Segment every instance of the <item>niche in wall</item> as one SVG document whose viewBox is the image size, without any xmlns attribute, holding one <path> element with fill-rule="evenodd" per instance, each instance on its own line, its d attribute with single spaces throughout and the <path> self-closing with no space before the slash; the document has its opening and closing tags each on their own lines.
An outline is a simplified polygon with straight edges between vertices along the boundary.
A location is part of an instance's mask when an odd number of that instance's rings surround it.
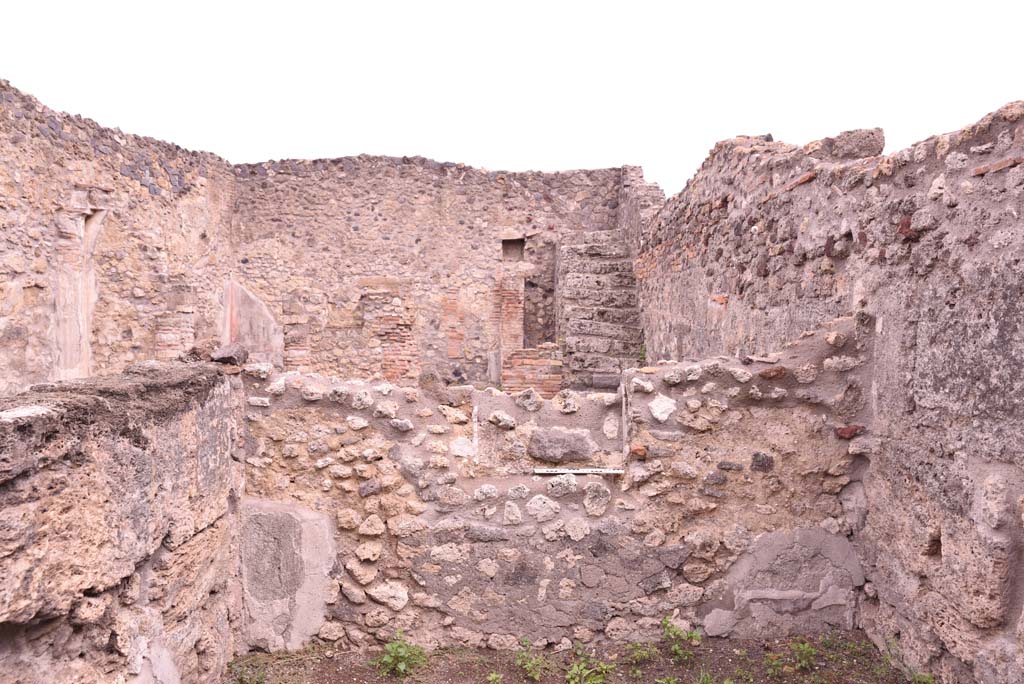
<svg viewBox="0 0 1024 684">
<path fill-rule="evenodd" d="M 551 235 L 535 232 L 520 236 L 509 236 L 501 240 L 503 263 L 520 263 L 522 266 L 513 266 L 514 273 L 521 274 L 523 287 L 522 298 L 522 348 L 535 348 L 542 344 L 555 341 L 555 314 L 556 262 L 557 240 Z M 513 273 L 506 267 L 506 273 Z"/>
<path fill-rule="evenodd" d="M 502 261 L 524 261 L 526 238 L 518 238 L 516 239 L 502 239 Z"/>
<path fill-rule="evenodd" d="M 525 276 L 524 291 L 524 345 L 528 348 L 535 348 L 541 344 L 555 342 L 556 337 L 555 324 L 556 256 L 557 244 L 549 235 L 534 235 L 526 238 L 524 261 L 533 266 Z"/>
</svg>

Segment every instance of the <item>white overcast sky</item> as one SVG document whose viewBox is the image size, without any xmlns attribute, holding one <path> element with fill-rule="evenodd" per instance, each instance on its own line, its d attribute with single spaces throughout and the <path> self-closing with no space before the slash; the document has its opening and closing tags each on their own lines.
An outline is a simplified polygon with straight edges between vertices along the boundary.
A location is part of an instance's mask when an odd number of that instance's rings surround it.
<svg viewBox="0 0 1024 684">
<path fill-rule="evenodd" d="M 417 155 L 500 170 L 559 170 L 638 164 L 670 194 L 682 189 L 716 141 L 740 134 L 772 133 L 776 139 L 800 144 L 847 129 L 883 126 L 891 152 L 931 135 L 956 130 L 1013 99 L 1024 99 L 1024 1 L 958 3 L 851 0 L 728 2 L 559 1 L 469 2 L 244 2 L 204 1 L 67 2 L 19 0 L 0 9 L 0 76 L 55 109 L 86 115 L 104 125 L 216 153 L 234 162 L 372 154 Z"/>
</svg>

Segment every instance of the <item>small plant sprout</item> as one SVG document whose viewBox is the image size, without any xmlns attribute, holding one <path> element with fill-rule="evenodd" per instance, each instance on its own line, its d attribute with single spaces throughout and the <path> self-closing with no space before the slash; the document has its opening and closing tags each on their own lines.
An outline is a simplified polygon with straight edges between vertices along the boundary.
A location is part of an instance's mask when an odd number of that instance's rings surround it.
<svg viewBox="0 0 1024 684">
<path fill-rule="evenodd" d="M 605 662 L 598 659 L 592 654 L 587 653 L 582 644 L 576 644 L 574 648 L 574 658 L 570 665 L 565 677 L 566 684 L 605 684 L 608 677 L 617 668 L 614 664 Z"/>
<path fill-rule="evenodd" d="M 393 676 L 403 679 L 427 663 L 427 658 L 423 648 L 405 640 L 402 632 L 398 631 L 391 641 L 385 644 L 383 654 L 375 661 L 382 675 L 387 676 Z"/>
<path fill-rule="evenodd" d="M 514 659 L 514 664 L 523 671 L 525 677 L 534 682 L 539 682 L 545 672 L 550 668 L 549 664 L 545 658 L 541 655 L 532 654 L 530 642 L 525 638 L 520 640 L 520 649 L 516 651 Z"/>
<path fill-rule="evenodd" d="M 670 642 L 684 640 L 684 632 L 679 626 L 672 622 L 670 616 L 665 616 L 661 621 L 660 625 L 662 629 L 662 640 Z"/>
<path fill-rule="evenodd" d="M 680 642 L 673 642 L 670 648 L 671 659 L 675 664 L 687 665 L 693 661 L 694 655 L 692 651 L 683 647 Z"/>
<path fill-rule="evenodd" d="M 754 684 L 755 680 L 752 672 L 746 669 L 737 669 L 734 674 L 735 680 L 741 682 L 745 682 L 748 684 Z"/>
<path fill-rule="evenodd" d="M 629 674 L 632 678 L 639 681 L 643 679 L 643 671 L 640 665 L 657 657 L 658 653 L 657 649 L 653 646 L 636 642 L 627 645 L 625 660 L 630 666 Z"/>
<path fill-rule="evenodd" d="M 679 684 L 678 678 L 671 676 L 668 676 L 655 679 L 655 684 Z"/>
<path fill-rule="evenodd" d="M 637 664 L 651 660 L 657 657 L 658 653 L 656 648 L 648 644 L 633 642 L 627 646 L 627 651 L 626 660 L 630 663 Z"/>
<path fill-rule="evenodd" d="M 808 671 L 814 668 L 817 652 L 813 645 L 805 641 L 794 643 L 790 647 L 793 652 L 796 662 L 797 669 Z"/>
<path fill-rule="evenodd" d="M 784 664 L 781 654 L 769 653 L 764 655 L 764 665 L 768 674 L 773 677 L 780 677 L 783 673 Z"/>
<path fill-rule="evenodd" d="M 697 634 L 697 640 L 696 644 L 699 644 L 700 634 L 694 630 L 685 631 L 671 620 L 671 616 L 665 616 L 661 621 L 660 625 L 662 630 L 662 639 L 670 644 L 670 654 L 673 661 L 678 664 L 686 664 L 692 661 L 693 653 L 683 645 L 689 642 L 692 643 L 691 635 Z"/>
<path fill-rule="evenodd" d="M 491 672 L 487 675 L 486 680 L 487 684 L 502 684 L 503 680 L 503 675 L 499 673 L 495 672 Z"/>
<path fill-rule="evenodd" d="M 265 669 L 257 663 L 241 661 L 231 664 L 229 669 L 232 677 L 232 684 L 264 684 L 267 682 Z"/>
</svg>

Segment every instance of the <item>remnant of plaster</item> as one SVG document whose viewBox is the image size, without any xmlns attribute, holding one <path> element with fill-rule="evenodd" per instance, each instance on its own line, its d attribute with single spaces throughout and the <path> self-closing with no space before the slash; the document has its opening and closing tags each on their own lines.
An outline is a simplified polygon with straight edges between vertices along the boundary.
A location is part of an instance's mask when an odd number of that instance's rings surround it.
<svg viewBox="0 0 1024 684">
<path fill-rule="evenodd" d="M 86 377 L 92 373 L 92 349 L 91 345 L 93 316 L 97 295 L 94 253 L 107 213 L 106 209 L 94 207 L 89 200 L 100 195 L 100 191 L 75 190 L 68 208 L 57 215 L 56 222 L 58 258 L 55 269 L 53 326 L 56 354 L 56 362 L 51 375 L 53 379 L 62 380 Z"/>
<path fill-rule="evenodd" d="M 235 281 L 228 281 L 224 288 L 223 319 L 220 338 L 223 345 L 237 343 L 247 350 L 252 360 L 282 366 L 284 358 L 284 335 L 281 327 L 277 322 L 265 303 L 243 286 Z"/>
<path fill-rule="evenodd" d="M 247 498 L 242 503 L 241 554 L 242 586 L 245 598 L 246 622 L 245 626 L 248 642 L 253 646 L 268 650 L 294 650 L 302 647 L 319 631 L 325 619 L 326 601 L 331 584 L 329 573 L 335 562 L 334 540 L 330 518 L 293 504 Z"/>
</svg>

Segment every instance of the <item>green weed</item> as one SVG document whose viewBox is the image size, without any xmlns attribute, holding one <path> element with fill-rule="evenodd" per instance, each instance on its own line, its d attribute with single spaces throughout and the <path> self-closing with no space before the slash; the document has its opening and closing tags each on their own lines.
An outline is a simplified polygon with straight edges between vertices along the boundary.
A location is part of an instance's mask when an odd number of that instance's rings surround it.
<svg viewBox="0 0 1024 684">
<path fill-rule="evenodd" d="M 737 669 L 734 676 L 737 681 L 747 682 L 749 684 L 754 684 L 755 680 L 754 675 L 751 671 L 744 669 Z"/>
<path fill-rule="evenodd" d="M 267 680 L 267 676 L 263 666 L 258 663 L 241 661 L 243 662 L 234 662 L 230 664 L 229 668 L 232 679 L 232 684 L 265 684 Z"/>
<path fill-rule="evenodd" d="M 599 660 L 592 653 L 587 653 L 582 644 L 576 644 L 574 648 L 574 658 L 570 665 L 565 677 L 566 684 L 605 684 L 608 677 L 617 667 L 613 664 Z"/>
<path fill-rule="evenodd" d="M 768 674 L 773 677 L 781 677 L 783 673 L 784 663 L 781 654 L 769 653 L 764 655 L 764 665 Z"/>
<path fill-rule="evenodd" d="M 546 671 L 550 669 L 550 663 L 541 655 L 532 654 L 530 642 L 524 638 L 520 640 L 520 649 L 515 652 L 514 664 L 522 670 L 526 678 L 537 683 Z"/>
<path fill-rule="evenodd" d="M 657 649 L 652 645 L 633 642 L 627 646 L 627 661 L 634 664 L 648 661 L 657 657 L 658 653 Z"/>
<path fill-rule="evenodd" d="M 384 647 L 384 653 L 375 661 L 382 675 L 404 678 L 426 664 L 427 660 L 424 649 L 405 640 L 400 630 Z"/>
<path fill-rule="evenodd" d="M 683 630 L 672 622 L 669 616 L 665 616 L 661 621 L 660 625 L 662 629 L 662 640 L 670 642 L 684 640 L 684 634 Z"/>
<path fill-rule="evenodd" d="M 693 652 L 685 648 L 685 644 L 699 646 L 702 638 L 700 632 L 696 630 L 685 631 L 671 621 L 670 617 L 666 616 L 661 621 L 662 639 L 670 644 L 670 652 L 673 662 L 687 664 L 693 660 Z"/>
<path fill-rule="evenodd" d="M 801 641 L 790 645 L 791 650 L 793 651 L 796 662 L 797 668 L 803 670 L 811 670 L 815 666 L 817 651 L 812 644 L 805 641 Z"/>
</svg>

